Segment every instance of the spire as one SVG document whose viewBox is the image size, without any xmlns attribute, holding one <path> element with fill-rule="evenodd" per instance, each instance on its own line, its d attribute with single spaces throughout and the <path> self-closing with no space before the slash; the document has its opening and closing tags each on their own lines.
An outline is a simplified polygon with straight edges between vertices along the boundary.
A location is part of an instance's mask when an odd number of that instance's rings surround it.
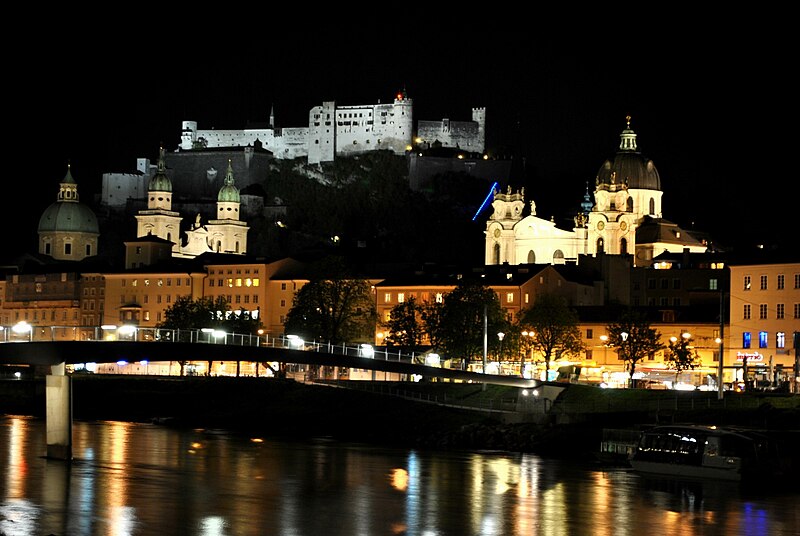
<svg viewBox="0 0 800 536">
<path fill-rule="evenodd" d="M 171 180 L 166 176 L 165 152 L 162 144 L 159 151 L 159 157 L 157 167 L 157 171 L 153 178 L 150 181 L 148 187 L 148 191 L 153 191 L 172 192 L 172 187 Z"/>
<path fill-rule="evenodd" d="M 631 121 L 631 116 L 627 114 L 626 119 L 626 128 L 622 132 L 621 136 L 621 140 L 619 148 L 622 151 L 630 151 L 637 152 L 636 136 L 635 132 L 631 129 L 630 125 Z"/>
<path fill-rule="evenodd" d="M 77 188 L 77 184 L 71 173 L 71 164 L 67 163 L 67 171 L 60 184 L 60 189 L 57 198 L 57 202 L 79 202 L 79 197 Z"/>
<path fill-rule="evenodd" d="M 238 188 L 235 186 L 231 159 L 229 159 L 228 166 L 223 186 L 220 189 L 218 196 L 218 202 L 227 202 L 240 203 L 240 196 Z"/>
<path fill-rule="evenodd" d="M 589 192 L 588 187 L 588 181 L 587 181 L 585 190 L 584 199 L 581 203 L 581 212 L 584 214 L 588 214 L 591 210 L 593 206 Z"/>
<path fill-rule="evenodd" d="M 273 128 L 274 130 L 275 122 L 275 118 L 274 120 L 275 115 L 274 110 L 274 102 L 271 106 L 270 114 L 269 119 L 269 128 Z"/>
</svg>

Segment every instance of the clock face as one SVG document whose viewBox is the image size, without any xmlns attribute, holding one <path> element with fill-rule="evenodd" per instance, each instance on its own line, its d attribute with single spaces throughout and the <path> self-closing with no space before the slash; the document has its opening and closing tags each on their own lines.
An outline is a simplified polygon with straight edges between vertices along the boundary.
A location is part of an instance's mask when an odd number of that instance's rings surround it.
<svg viewBox="0 0 800 536">
<path fill-rule="evenodd" d="M 597 223 L 597 229 L 599 230 L 603 230 L 605 226 L 605 225 L 603 221 L 601 221 Z"/>
<path fill-rule="evenodd" d="M 495 238 L 499 238 L 501 233 L 501 231 L 499 228 L 495 228 L 494 232 L 494 236 Z"/>
</svg>

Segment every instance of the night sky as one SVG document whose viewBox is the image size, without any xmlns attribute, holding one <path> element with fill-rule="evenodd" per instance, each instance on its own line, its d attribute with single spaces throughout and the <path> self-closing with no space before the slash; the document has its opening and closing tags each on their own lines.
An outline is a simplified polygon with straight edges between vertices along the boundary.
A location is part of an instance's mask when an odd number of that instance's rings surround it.
<svg viewBox="0 0 800 536">
<path fill-rule="evenodd" d="M 604 160 L 613 157 L 628 114 L 641 152 L 655 163 L 662 179 L 664 217 L 682 226 L 708 231 L 722 244 L 785 242 L 796 225 L 796 180 L 789 146 L 796 102 L 792 70 L 778 67 L 790 54 L 788 34 L 777 31 L 756 38 L 738 30 L 711 36 L 705 26 L 673 28 L 668 32 L 624 28 L 575 36 L 541 37 L 541 28 L 510 28 L 507 23 L 413 25 L 413 29 L 376 20 L 347 29 L 339 24 L 316 35 L 313 23 L 297 25 L 293 31 L 273 19 L 268 33 L 233 26 L 202 35 L 177 27 L 147 23 L 148 31 L 135 33 L 133 27 L 47 34 L 41 38 L 53 45 L 46 55 L 14 55 L 9 62 L 10 72 L 28 72 L 10 87 L 10 156 L 21 159 L 7 167 L 11 195 L 24 195 L 30 210 L 23 227 L 31 230 L 12 237 L 11 246 L 34 250 L 38 216 L 55 198 L 69 161 L 83 201 L 99 193 L 102 172 L 133 172 L 138 156 L 155 160 L 162 142 L 168 151 L 177 148 L 182 120 L 197 120 L 199 128 L 243 128 L 248 121 L 265 122 L 274 104 L 277 127 L 306 127 L 308 109 L 329 99 L 343 105 L 388 102 L 403 87 L 414 100 L 415 120 L 471 120 L 471 107 L 487 107 L 487 148 L 524 160 L 526 198 L 536 200 L 538 215 L 567 224 Z"/>
</svg>

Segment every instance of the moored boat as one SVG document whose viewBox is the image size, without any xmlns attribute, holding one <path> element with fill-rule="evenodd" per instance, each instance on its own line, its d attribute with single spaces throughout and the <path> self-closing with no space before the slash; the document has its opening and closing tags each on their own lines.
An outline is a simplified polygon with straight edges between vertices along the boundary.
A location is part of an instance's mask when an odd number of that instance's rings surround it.
<svg viewBox="0 0 800 536">
<path fill-rule="evenodd" d="M 666 425 L 653 427 L 643 431 L 628 461 L 635 472 L 679 477 L 737 481 L 769 478 L 781 474 L 781 460 L 774 441 L 765 432 L 738 428 L 695 425 Z"/>
</svg>

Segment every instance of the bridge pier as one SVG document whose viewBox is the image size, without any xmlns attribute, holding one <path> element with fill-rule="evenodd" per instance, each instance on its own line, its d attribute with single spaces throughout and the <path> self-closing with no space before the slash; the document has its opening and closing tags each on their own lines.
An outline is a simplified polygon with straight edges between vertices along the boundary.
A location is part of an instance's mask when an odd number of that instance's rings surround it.
<svg viewBox="0 0 800 536">
<path fill-rule="evenodd" d="M 46 422 L 47 458 L 59 459 L 68 461 L 72 461 L 72 406 L 71 377 L 65 374 L 65 362 L 51 366 L 51 374 L 46 376 Z"/>
</svg>

